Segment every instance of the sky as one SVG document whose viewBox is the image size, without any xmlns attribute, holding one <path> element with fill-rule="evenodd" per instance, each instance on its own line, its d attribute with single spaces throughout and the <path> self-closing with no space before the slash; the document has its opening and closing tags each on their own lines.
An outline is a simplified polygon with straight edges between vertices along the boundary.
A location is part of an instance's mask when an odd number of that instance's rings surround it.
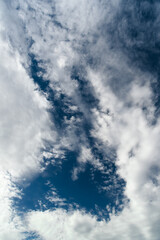
<svg viewBox="0 0 160 240">
<path fill-rule="evenodd" d="M 138 240 L 159 240 L 160 232 L 160 98 L 160 72 L 159 68 L 160 58 L 160 3 L 156 0 L 109 0 L 79 0 L 0 0 L 0 7 L 0 185 L 0 240 Z"/>
</svg>

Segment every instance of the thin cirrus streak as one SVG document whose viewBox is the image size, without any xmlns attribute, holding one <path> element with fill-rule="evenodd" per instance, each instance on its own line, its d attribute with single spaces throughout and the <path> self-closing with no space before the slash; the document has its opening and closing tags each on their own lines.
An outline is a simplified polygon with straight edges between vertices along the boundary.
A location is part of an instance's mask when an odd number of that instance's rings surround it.
<svg viewBox="0 0 160 240">
<path fill-rule="evenodd" d="M 1 239 L 65 239 L 69 240 L 76 239 L 130 239 L 159 240 L 160 207 L 159 142 L 160 131 L 159 110 L 159 15 L 160 5 L 158 1 L 134 1 L 130 0 L 125 2 L 119 0 L 107 2 L 95 0 L 91 2 L 84 0 L 78 2 L 74 0 L 50 1 L 23 1 L 14 0 L 0 2 L 0 41 L 1 57 L 0 66 L 1 78 L 0 82 L 1 99 L 0 110 L 1 116 L 0 120 L 1 132 L 0 137 L 1 189 L 0 200 L 3 211 L 1 218 Z"/>
</svg>

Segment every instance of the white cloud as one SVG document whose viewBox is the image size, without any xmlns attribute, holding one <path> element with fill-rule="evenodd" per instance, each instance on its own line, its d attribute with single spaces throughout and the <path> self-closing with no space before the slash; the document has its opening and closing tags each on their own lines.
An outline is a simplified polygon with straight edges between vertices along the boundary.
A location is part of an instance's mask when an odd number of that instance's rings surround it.
<svg viewBox="0 0 160 240">
<path fill-rule="evenodd" d="M 0 91 L 1 98 L 0 113 L 1 117 L 0 122 L 1 131 L 0 138 L 0 157 L 1 167 L 16 177 L 22 177 L 26 174 L 31 175 L 33 171 L 38 171 L 42 157 L 41 151 L 45 150 L 45 145 L 43 140 L 51 140 L 51 135 L 53 132 L 51 131 L 52 125 L 47 109 L 49 109 L 49 105 L 45 99 L 36 89 L 36 87 L 28 76 L 21 64 L 18 55 L 9 49 L 8 43 L 1 40 L 0 49 L 1 47 L 1 54 L 0 71 L 1 75 L 0 84 L 1 86 Z"/>
<path fill-rule="evenodd" d="M 63 210 L 48 211 L 42 212 L 32 212 L 28 214 L 29 229 L 37 232 L 44 239 L 49 240 L 53 235 L 57 238 L 71 240 L 76 238 L 80 240 L 87 239 L 106 239 L 115 240 L 122 239 L 159 240 L 159 227 L 160 217 L 159 213 L 160 207 L 159 203 L 160 199 L 159 150 L 160 123 L 158 119 L 156 125 L 152 125 L 151 122 L 154 118 L 154 106 L 152 100 L 152 92 L 148 82 L 145 84 L 132 83 L 129 91 L 124 99 L 119 99 L 111 90 L 107 85 L 107 88 L 101 78 L 95 78 L 93 74 L 91 80 L 93 84 L 97 84 L 95 87 L 95 93 L 98 94 L 101 106 L 101 111 L 93 110 L 94 119 L 94 124 L 95 130 L 92 131 L 93 136 L 104 142 L 109 146 L 117 148 L 117 161 L 118 171 L 121 177 L 126 180 L 125 196 L 129 199 L 129 203 L 125 204 L 122 212 L 117 214 L 109 212 L 110 218 L 109 222 L 102 221 L 98 222 L 96 218 L 86 213 L 78 211 L 67 212 Z M 88 150 L 83 150 L 79 161 L 86 162 L 90 155 Z M 60 222 L 57 228 L 51 230 L 55 224 Z M 108 108 L 111 109 L 110 114 L 106 113 Z M 43 227 L 44 222 L 47 224 Z M 143 109 L 145 107 L 146 111 Z"/>
<path fill-rule="evenodd" d="M 137 69 L 134 82 L 129 83 L 130 85 L 129 91 L 125 93 L 124 98 L 120 98 L 114 94 L 110 87 L 108 87 L 103 79 L 103 75 L 91 74 L 89 73 L 89 78 L 95 88 L 95 92 L 99 97 L 101 108 L 99 112 L 96 108 L 93 112 L 94 116 L 94 128 L 92 131 L 93 136 L 97 138 L 108 146 L 116 148 L 117 152 L 117 159 L 116 164 L 118 167 L 118 172 L 120 175 L 126 182 L 125 194 L 130 202 L 129 208 L 125 208 L 119 216 L 112 216 L 108 226 L 113 227 L 115 234 L 110 239 L 159 239 L 159 231 L 157 227 L 157 223 L 160 222 L 160 218 L 156 210 L 160 207 L 158 202 L 160 197 L 159 190 L 160 186 L 159 179 L 159 170 L 160 166 L 159 161 L 159 147 L 160 125 L 159 118 L 155 125 L 152 125 L 155 110 L 152 93 L 148 80 L 150 76 L 146 74 L 141 74 Z M 144 84 L 143 77 L 147 78 Z M 109 109 L 109 114 L 105 112 Z"/>
<path fill-rule="evenodd" d="M 66 199 L 64 198 L 60 198 L 57 192 L 56 193 L 56 189 L 52 188 L 51 187 L 51 192 L 48 193 L 46 197 L 46 199 L 52 203 L 54 203 L 57 208 L 57 206 L 60 207 L 67 205 L 66 204 Z"/>
<path fill-rule="evenodd" d="M 132 209 L 132 207 L 128 208 L 126 207 L 122 213 L 118 216 L 110 215 L 110 222 L 102 221 L 98 221 L 95 217 L 80 211 L 69 212 L 59 209 L 52 211 L 38 212 L 33 212 L 29 213 L 27 218 L 29 230 L 34 231 L 40 235 L 43 239 L 48 240 L 52 239 L 53 235 L 56 239 L 63 239 L 70 240 L 74 239 L 83 240 L 87 239 L 90 240 L 98 239 L 102 240 L 107 239 L 112 240 L 125 239 L 123 240 L 132 239 L 141 239 L 148 240 L 152 239 L 157 240 L 159 239 L 159 232 L 157 219 L 159 216 L 157 210 L 152 217 L 152 220 L 150 215 L 155 208 L 159 210 L 159 206 L 158 201 L 150 206 L 143 202 L 143 205 L 139 203 L 140 205 L 136 208 Z"/>
<path fill-rule="evenodd" d="M 73 180 L 77 180 L 78 179 L 78 175 L 80 172 L 84 172 L 85 170 L 86 165 L 87 163 L 91 164 L 94 168 L 99 170 L 103 172 L 104 171 L 104 167 L 103 163 L 98 160 L 100 159 L 95 158 L 95 157 L 92 153 L 91 148 L 87 147 L 83 145 L 80 146 L 80 151 L 79 155 L 77 159 L 77 162 L 78 166 L 73 168 L 72 174 L 72 178 Z"/>
<path fill-rule="evenodd" d="M 14 239 L 21 240 L 25 238 L 25 234 L 22 233 L 26 230 L 22 223 L 20 218 L 17 214 L 16 211 L 13 206 L 13 202 L 12 198 L 15 197 L 20 198 L 21 196 L 21 192 L 17 189 L 15 185 L 12 181 L 11 176 L 6 172 L 1 170 L 0 173 L 0 213 L 1 211 L 0 218 L 0 239 L 5 240 L 10 240 Z"/>
<path fill-rule="evenodd" d="M 87 79 L 93 88 L 93 94 L 99 101 L 99 109 L 95 108 L 90 111 L 93 127 L 91 133 L 94 138 L 105 146 L 104 152 L 108 153 L 106 149 L 112 147 L 116 150 L 118 173 L 126 182 L 125 195 L 130 201 L 119 215 L 110 214 L 110 222 L 99 221 L 94 217 L 86 213 L 79 211 L 68 212 L 61 210 L 39 212 L 34 211 L 27 214 L 28 229 L 36 232 L 45 240 L 54 239 L 62 239 L 69 240 L 76 239 L 80 240 L 85 239 L 106 239 L 111 240 L 122 239 L 159 240 L 160 206 L 159 144 L 160 140 L 160 119 L 153 125 L 151 124 L 154 119 L 154 105 L 152 101 L 152 91 L 149 84 L 153 78 L 147 73 L 142 73 L 136 65 L 132 65 L 126 56 L 116 49 L 109 49 L 109 39 L 105 30 L 107 23 L 100 25 L 104 20 L 109 22 L 115 13 L 112 5 L 107 5 L 99 1 L 88 2 L 84 1 L 51 1 L 47 2 L 33 1 L 13 1 L 14 6 L 1 3 L 2 9 L 7 14 L 2 16 L 5 26 L 1 25 L 1 38 L 0 47 L 1 55 L 0 68 L 1 78 L 0 82 L 1 86 L 0 91 L 1 100 L 0 111 L 0 126 L 2 130 L 0 134 L 0 161 L 1 167 L 15 177 L 29 176 L 33 172 L 40 171 L 42 159 L 42 152 L 45 148 L 44 140 L 53 140 L 50 130 L 53 126 L 47 113 L 48 103 L 35 89 L 33 82 L 28 76 L 21 63 L 27 62 L 26 49 L 26 39 L 32 39 L 33 43 L 30 52 L 36 55 L 37 60 L 42 60 L 41 66 L 45 68 L 46 72 L 43 77 L 51 81 L 50 86 L 59 93 L 63 93 L 74 101 L 80 110 L 88 117 L 87 107 L 82 103 L 78 93 L 78 81 L 70 78 L 72 66 L 81 63 L 87 73 Z M 68 122 L 69 126 L 66 131 L 66 135 L 60 143 L 70 149 L 79 143 L 80 155 L 78 159 L 80 166 L 89 161 L 93 163 L 93 158 L 89 146 L 82 147 L 86 140 L 84 134 L 77 140 L 75 135 L 76 121 L 73 117 Z M 10 223 L 12 211 L 10 201 L 10 194 L 16 192 L 16 188 L 7 193 L 7 205 L 2 200 L 2 208 L 7 207 L 2 216 L 2 221 L 6 218 L 2 239 L 9 239 L 6 229 L 11 227 L 14 233 L 14 239 L 20 239 L 21 227 L 17 227 L 16 219 Z M 93 57 L 101 63 L 94 70 L 86 67 L 87 57 Z M 88 40 L 87 54 L 82 52 L 82 43 L 86 44 Z M 75 180 L 82 167 L 75 169 L 73 173 Z M 13 37 L 13 51 L 8 39 Z M 93 37 L 95 33 L 101 33 L 99 39 Z M 20 48 L 20 53 L 23 53 L 23 57 L 17 53 L 16 48 Z M 20 5 L 20 10 L 16 12 L 14 7 Z M 118 6 L 119 1 L 115 1 L 114 7 Z M 52 201 L 59 201 L 57 195 Z M 56 11 L 55 18 L 50 17 Z M 52 156 L 52 152 L 44 156 Z M 53 153 L 58 154 L 56 148 Z M 23 40 L 20 36 L 24 34 Z M 6 189 L 10 189 L 7 184 Z"/>
<path fill-rule="evenodd" d="M 38 235 L 39 233 L 42 238 L 48 240 L 53 238 L 53 236 L 57 239 L 76 239 L 74 238 L 81 239 L 86 239 L 83 237 L 87 237 L 87 239 L 91 239 L 89 238 L 88 237 L 88 232 L 92 230 L 93 224 L 96 225 L 96 221 L 93 217 L 93 219 L 89 216 L 83 215 L 78 211 L 72 213 L 68 213 L 60 209 L 52 212 L 48 211 L 44 212 L 32 212 L 28 214 L 29 229 L 32 231 L 37 231 Z M 53 226 L 57 226 L 58 227 L 53 228 Z M 46 224 L 43 223 L 45 222 Z"/>
<path fill-rule="evenodd" d="M 33 82 L 33 81 L 28 75 L 21 62 L 23 62 L 21 56 L 12 46 L 9 40 L 3 19 L 1 17 L 0 30 L 0 50 L 1 54 L 0 67 L 0 133 L 0 194 L 0 239 L 10 240 L 13 239 L 21 240 L 25 238 L 25 234 L 23 234 L 25 227 L 14 206 L 14 202 L 13 197 L 20 197 L 21 194 L 18 190 L 13 182 L 17 183 L 18 181 L 32 178 L 34 174 L 42 170 L 41 164 L 43 163 L 43 152 L 46 151 L 46 145 L 45 141 L 53 142 L 56 138 L 56 134 L 53 130 L 54 126 L 50 118 L 48 111 L 50 106 L 43 95 L 37 90 L 37 86 Z"/>
</svg>

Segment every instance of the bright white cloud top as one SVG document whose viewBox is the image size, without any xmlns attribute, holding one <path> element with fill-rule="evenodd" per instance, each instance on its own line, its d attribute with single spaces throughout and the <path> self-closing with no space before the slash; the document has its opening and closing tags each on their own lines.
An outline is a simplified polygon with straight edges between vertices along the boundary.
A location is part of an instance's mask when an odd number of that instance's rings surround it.
<svg viewBox="0 0 160 240">
<path fill-rule="evenodd" d="M 39 1 L 2 0 L 0 4 L 0 97 L 0 188 L 0 239 L 5 240 L 19 239 L 70 240 L 126 240 L 130 239 L 147 240 L 159 240 L 160 232 L 160 150 L 159 81 L 159 30 L 159 18 L 160 4 L 156 1 L 127 1 L 125 5 L 119 0 L 107 2 L 102 0 L 87 1 L 65 0 L 59 1 L 55 0 Z M 34 190 L 39 189 L 39 185 L 32 186 L 37 176 L 50 176 L 49 166 L 58 175 L 57 165 L 61 169 L 68 164 L 63 173 L 67 171 L 74 186 L 81 177 L 91 177 L 92 183 L 98 189 L 97 194 L 103 192 L 110 203 L 106 202 L 104 210 L 99 208 L 100 203 L 95 204 L 97 215 L 90 211 L 89 206 L 81 206 L 80 202 L 69 203 L 67 196 L 62 196 L 55 187 L 55 182 L 45 181 L 40 185 L 44 199 L 36 199 L 40 207 L 35 204 Z M 29 194 L 34 207 L 26 207 L 25 202 L 26 195 L 25 189 L 31 186 L 32 190 Z M 75 154 L 75 161 L 72 166 L 69 160 L 71 152 Z M 97 199 L 94 192 L 93 196 L 85 195 L 79 198 Z M 91 175 L 87 173 L 89 165 L 91 169 Z M 21 205 L 19 208 L 17 199 L 21 199 Z M 46 185 L 50 191 L 42 189 Z"/>
</svg>

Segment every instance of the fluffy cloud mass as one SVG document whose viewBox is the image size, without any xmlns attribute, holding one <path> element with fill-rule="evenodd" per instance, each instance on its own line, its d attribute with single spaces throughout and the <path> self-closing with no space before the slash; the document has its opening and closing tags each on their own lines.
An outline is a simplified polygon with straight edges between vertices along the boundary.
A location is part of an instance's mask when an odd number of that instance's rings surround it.
<svg viewBox="0 0 160 240">
<path fill-rule="evenodd" d="M 46 101 L 44 97 L 40 95 L 36 89 L 36 86 L 32 82 L 32 81 L 27 75 L 19 60 L 18 55 L 17 56 L 12 52 L 8 48 L 8 44 L 1 42 L 1 56 L 2 56 L 0 69 L 1 73 L 1 106 L 0 110 L 1 116 L 1 120 L 0 122 L 2 130 L 0 140 L 1 144 L 1 167 L 13 175 L 17 177 L 22 176 L 27 173 L 31 174 L 32 170 L 36 171 L 40 161 L 41 149 L 45 148 L 43 141 L 43 138 L 49 139 L 50 137 L 49 128 L 51 124 L 47 111 L 48 106 Z"/>
<path fill-rule="evenodd" d="M 122 239 L 159 240 L 160 208 L 160 164 L 159 153 L 160 131 L 159 104 L 159 26 L 158 27 L 160 4 L 156 1 L 127 1 L 125 7 L 123 2 L 119 0 L 108 2 L 95 0 L 91 2 L 84 0 L 78 2 L 73 0 L 51 1 L 24 1 L 14 0 L 0 2 L 0 50 L 1 54 L 0 67 L 0 94 L 1 98 L 0 109 L 0 161 L 1 181 L 0 200 L 2 212 L 0 219 L 1 230 L 0 235 L 1 239 L 35 239 L 96 240 L 115 240 Z M 104 193 L 107 200 L 104 209 L 97 210 L 97 215 L 90 211 L 88 206 L 81 207 L 81 202 L 68 203 L 66 186 L 71 189 L 74 184 L 79 184 L 82 177 L 86 186 L 94 186 L 98 183 L 98 194 Z M 34 203 L 41 202 L 40 208 L 27 206 L 26 191 L 31 186 L 32 191 L 30 193 Z M 59 168 L 63 169 L 65 163 L 69 163 L 63 173 L 66 179 L 59 180 L 55 191 L 56 178 L 49 177 L 59 174 Z M 33 190 L 36 176 L 42 176 L 48 183 L 37 184 Z M 87 198 L 89 203 L 93 198 L 98 199 L 95 195 L 90 196 L 81 194 L 80 199 Z M 37 190 L 42 193 L 43 199 L 32 193 Z M 21 199 L 21 208 L 17 207 L 17 199 Z M 84 185 L 77 185 L 80 192 Z M 73 182 L 71 186 L 64 183 L 68 181 Z M 46 199 L 52 204 L 47 206 Z M 68 180 L 66 172 L 71 176 Z M 58 185 L 62 180 L 63 186 Z M 96 209 L 99 209 L 96 202 Z"/>
</svg>

